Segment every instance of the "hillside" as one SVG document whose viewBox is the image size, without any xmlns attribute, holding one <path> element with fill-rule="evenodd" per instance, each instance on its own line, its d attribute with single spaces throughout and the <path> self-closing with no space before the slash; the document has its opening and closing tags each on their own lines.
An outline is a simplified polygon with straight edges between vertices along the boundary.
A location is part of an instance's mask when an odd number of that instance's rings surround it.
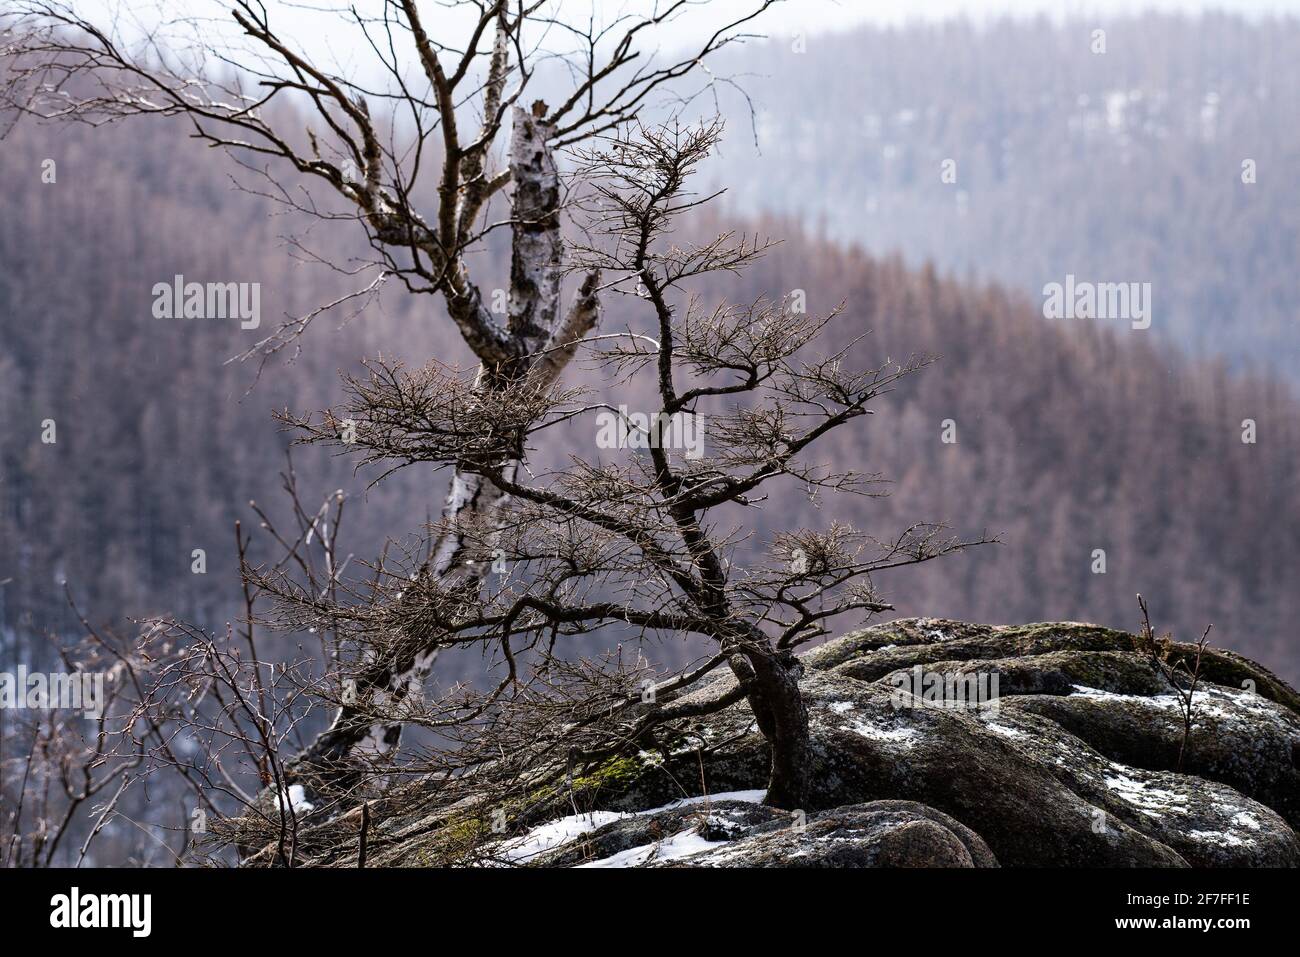
<svg viewBox="0 0 1300 957">
<path fill-rule="evenodd" d="M 1214 621 L 1216 642 L 1259 658 L 1292 678 L 1299 672 L 1288 623 L 1300 607 L 1292 585 L 1300 515 L 1293 492 L 1300 441 L 1295 399 L 1274 379 L 1229 374 L 1224 363 L 1190 362 L 1166 347 L 1092 322 L 1069 328 L 1043 321 L 1034 303 L 997 286 L 962 283 L 927 269 L 911 270 L 894 256 L 882 260 L 771 222 L 760 229 L 788 239 L 748 276 L 701 292 L 743 300 L 776 291 L 806 290 L 812 312 L 849 303 L 841 337 L 871 331 L 856 353 L 863 361 L 918 353 L 942 357 L 887 398 L 883 410 L 864 425 L 832 440 L 835 464 L 882 472 L 891 482 L 888 498 L 853 502 L 850 514 L 825 514 L 799 490 L 758 520 L 759 530 L 795 523 L 822 526 L 839 516 L 883 534 L 918 519 L 942 521 L 967 534 L 985 529 L 1002 535 L 1003 545 L 913 570 L 888 590 L 903 614 L 1003 622 L 1069 619 L 1129 628 L 1136 620 L 1135 591 L 1155 597 L 1158 614 L 1185 639 Z M 1243 443 L 1243 419 L 1259 427 L 1255 444 Z M 942 441 L 950 419 L 955 442 Z"/>
<path fill-rule="evenodd" d="M 276 503 L 284 442 L 268 416 L 273 407 L 310 408 L 337 398 L 335 371 L 381 350 L 415 363 L 463 356 L 433 305 L 390 291 L 360 318 L 326 317 L 307 336 L 298 362 L 270 366 L 255 387 L 252 366 L 223 364 L 286 312 L 299 312 L 352 288 L 347 276 L 307 263 L 280 239 L 295 225 L 229 185 L 222 156 L 179 142 L 159 124 L 99 131 L 19 125 L 0 151 L 0 181 L 13 202 L 0 224 L 0 328 L 7 345 L 0 382 L 0 540 L 0 618 L 8 644 L 24 657 L 44 653 L 43 630 L 73 627 L 60 583 L 65 578 L 90 617 L 122 626 L 126 617 L 176 610 L 220 628 L 236 599 L 232 525 L 250 498 Z M 1300 660 L 1288 642 L 1300 610 L 1294 557 L 1300 533 L 1300 407 L 1279 382 L 1181 358 L 1164 341 L 1081 324 L 1067 328 L 1043 321 L 1035 303 L 995 286 L 969 284 L 821 239 L 785 221 L 740 222 L 787 239 L 744 278 L 698 288 L 700 296 L 743 299 L 803 290 L 814 312 L 849 303 L 839 336 L 873 330 L 857 354 L 864 361 L 916 352 L 942 355 L 941 361 L 902 386 L 850 440 L 828 448 L 837 460 L 893 479 L 892 494 L 827 514 L 796 488 L 758 514 L 758 539 L 776 523 L 822 525 L 837 517 L 885 535 L 918 518 L 1003 534 L 1004 545 L 944 561 L 883 585 L 899 612 L 986 621 L 1089 620 L 1120 627 L 1133 624 L 1137 590 L 1151 598 L 1158 621 L 1186 639 L 1214 621 L 1216 644 L 1249 654 L 1290 679 L 1300 675 Z M 343 462 L 309 458 L 312 497 L 342 486 L 354 492 L 348 549 L 363 557 L 416 529 L 442 503 L 443 480 L 413 473 L 368 496 Z M 255 333 L 232 323 L 197 327 L 150 316 L 151 286 L 176 274 L 262 282 L 264 327 Z M 313 251 L 345 260 L 354 240 L 317 229 L 310 236 Z M 647 322 L 636 302 L 615 301 L 610 326 Z M 40 184 L 40 159 L 59 156 L 58 183 Z M 206 548 L 208 574 L 191 574 L 191 552 Z M 58 421 L 58 443 L 40 443 L 41 421 Z M 1257 422 L 1258 442 L 1242 444 L 1242 419 Z M 942 442 L 945 419 L 955 423 L 955 444 Z M 1094 574 L 1096 548 L 1105 550 L 1105 574 Z M 731 222 L 702 221 L 700 230 L 731 228 Z"/>
<path fill-rule="evenodd" d="M 882 255 L 898 249 L 912 264 L 932 260 L 942 270 L 1001 282 L 1042 302 L 1043 285 L 1073 276 L 1092 281 L 1151 282 L 1154 308 L 1149 334 L 1205 357 L 1225 356 L 1233 366 L 1269 367 L 1294 383 L 1300 372 L 1300 340 L 1294 335 L 1294 304 L 1300 296 L 1300 197 L 1293 172 L 1300 163 L 1300 20 L 1247 20 L 1220 14 L 1192 17 L 1150 14 L 1123 18 L 997 21 L 982 27 L 957 22 L 892 29 L 866 28 L 796 41 L 786 36 L 738 52 L 718 69 L 741 78 L 757 110 L 753 134 L 742 99 L 726 100 L 733 141 L 713 172 L 737 212 L 771 211 L 822 224 L 830 235 Z M 1105 29 L 1105 53 L 1093 53 L 1093 30 Z M 1243 183 L 1243 162 L 1253 159 L 1254 183 Z"/>
</svg>

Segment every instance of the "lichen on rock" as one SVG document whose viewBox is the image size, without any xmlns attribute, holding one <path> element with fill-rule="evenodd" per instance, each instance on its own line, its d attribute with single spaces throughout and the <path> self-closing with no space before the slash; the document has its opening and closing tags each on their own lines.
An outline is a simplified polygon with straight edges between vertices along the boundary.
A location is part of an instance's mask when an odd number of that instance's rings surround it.
<svg viewBox="0 0 1300 957">
<path fill-rule="evenodd" d="M 923 618 L 893 621 L 844 635 L 804 654 L 800 686 L 807 706 L 816 768 L 812 805 L 792 814 L 756 803 L 767 783 L 768 748 L 744 702 L 666 730 L 664 740 L 680 742 L 661 753 L 621 756 L 578 776 L 511 834 L 488 840 L 488 856 L 527 866 L 1300 866 L 1300 696 L 1266 669 L 1229 651 L 1207 650 L 1182 769 L 1177 764 L 1184 726 L 1176 692 L 1132 635 L 1090 624 L 1045 623 L 1008 627 Z M 372 840 L 372 860 L 386 864 L 457 864 L 450 829 L 466 826 L 446 814 L 411 812 L 386 822 Z M 899 676 L 919 667 L 925 672 L 961 676 L 997 674 L 998 698 L 973 706 L 937 707 L 899 689 Z M 549 823 L 563 838 L 520 860 L 507 849 Z M 725 694 L 735 680 L 725 675 L 681 700 Z M 568 833 L 564 822 L 576 807 L 591 818 Z M 356 855 L 346 849 L 319 863 L 348 864 Z"/>
</svg>

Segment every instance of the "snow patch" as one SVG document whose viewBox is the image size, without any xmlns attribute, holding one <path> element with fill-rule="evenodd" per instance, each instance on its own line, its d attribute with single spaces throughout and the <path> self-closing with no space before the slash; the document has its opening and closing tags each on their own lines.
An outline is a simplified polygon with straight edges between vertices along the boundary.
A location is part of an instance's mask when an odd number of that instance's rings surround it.
<svg viewBox="0 0 1300 957">
<path fill-rule="evenodd" d="M 1232 847 L 1238 847 L 1245 846 L 1254 842 L 1239 837 L 1231 832 L 1221 831 L 1209 831 L 1193 830 L 1189 832 L 1189 836 L 1198 841 Z"/>
<path fill-rule="evenodd" d="M 615 821 L 654 814 L 700 804 L 723 801 L 735 801 L 747 803 L 761 803 L 766 796 L 766 789 L 758 789 L 682 798 L 659 807 L 636 812 L 596 811 L 564 817 L 535 827 L 522 837 L 506 842 L 501 849 L 505 858 L 514 862 L 523 862 L 552 850 Z"/>
<path fill-rule="evenodd" d="M 1241 711 L 1249 712 L 1254 718 L 1268 718 L 1275 726 L 1281 722 L 1281 707 L 1256 692 L 1200 684 L 1194 693 L 1192 703 L 1194 726 L 1202 726 L 1194 719 L 1211 717 L 1223 721 L 1238 721 L 1242 719 Z M 1072 685 L 1073 695 L 1100 700 L 1127 701 L 1162 710 L 1169 710 L 1181 715 L 1182 699 L 1174 693 L 1151 696 L 1119 694 L 1079 685 Z"/>
<path fill-rule="evenodd" d="M 1008 738 L 1021 738 L 1026 737 L 1026 733 L 1016 728 L 991 722 L 986 723 L 988 729 L 1001 736 Z"/>
<path fill-rule="evenodd" d="M 624 812 L 595 811 L 585 814 L 573 815 L 535 827 L 522 838 L 507 843 L 503 849 L 505 858 L 518 862 L 527 860 L 551 850 L 609 823 L 632 816 Z"/>
<path fill-rule="evenodd" d="M 639 867 L 650 861 L 665 861 L 678 859 L 696 853 L 725 845 L 728 841 L 714 842 L 705 840 L 696 829 L 692 828 L 677 833 L 660 842 L 628 849 L 606 858 L 581 864 L 578 868 L 606 868 Z"/>
<path fill-rule="evenodd" d="M 1137 808 L 1139 812 L 1158 819 L 1174 805 L 1186 805 L 1188 801 L 1187 796 L 1137 780 L 1120 773 L 1103 778 L 1105 785 L 1128 803 Z"/>
<path fill-rule="evenodd" d="M 862 718 L 855 717 L 850 720 L 848 725 L 841 726 L 841 730 L 851 732 L 868 739 L 895 744 L 902 744 L 910 747 L 919 736 L 916 730 L 909 728 L 886 728 L 875 725 Z"/>
<path fill-rule="evenodd" d="M 1260 822 L 1254 815 L 1247 811 L 1241 811 L 1233 815 L 1230 823 L 1235 827 L 1244 827 L 1256 831 L 1260 830 L 1261 826 Z"/>
<path fill-rule="evenodd" d="M 281 792 L 283 798 L 282 805 L 292 811 L 295 815 L 309 813 L 315 810 L 315 805 L 306 798 L 304 786 L 300 784 L 292 784 L 289 788 L 286 796 Z"/>
</svg>

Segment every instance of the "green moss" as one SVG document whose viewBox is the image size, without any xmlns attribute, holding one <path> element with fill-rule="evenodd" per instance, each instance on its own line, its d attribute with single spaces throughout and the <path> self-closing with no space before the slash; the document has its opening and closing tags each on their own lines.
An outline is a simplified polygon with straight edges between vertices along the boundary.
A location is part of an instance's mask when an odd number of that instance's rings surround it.
<svg viewBox="0 0 1300 957">
<path fill-rule="evenodd" d="M 421 846 L 412 853 L 413 866 L 428 867 L 448 867 L 463 862 L 474 849 L 494 837 L 487 823 L 478 817 L 470 815 L 462 815 L 448 820 L 421 841 Z"/>
<path fill-rule="evenodd" d="M 549 817 L 556 808 L 567 804 L 574 798 L 586 799 L 581 803 L 589 803 L 599 792 L 620 790 L 633 784 L 646 770 L 647 765 L 637 757 L 610 758 L 583 775 L 574 778 L 571 791 L 562 784 L 538 788 L 523 798 L 505 802 L 501 806 L 505 812 L 509 828 L 513 831 L 526 826 L 534 820 Z M 413 858 L 418 866 L 440 867 L 451 866 L 464 861 L 476 847 L 498 838 L 483 817 L 466 815 L 449 821 L 436 831 Z"/>
<path fill-rule="evenodd" d="M 574 777 L 570 785 L 563 781 L 532 791 L 522 800 L 506 806 L 511 819 L 526 822 L 544 817 L 557 806 L 568 806 L 575 801 L 585 807 L 592 807 L 598 795 L 622 792 L 629 788 L 653 765 L 649 762 L 633 755 L 608 759 L 591 770 Z"/>
<path fill-rule="evenodd" d="M 576 792 L 583 793 L 600 790 L 622 788 L 635 782 L 644 771 L 644 766 L 637 758 L 631 757 L 611 758 L 588 774 L 574 779 L 572 788 Z"/>
<path fill-rule="evenodd" d="M 445 826 L 440 833 L 444 836 L 449 843 L 458 844 L 471 844 L 483 838 L 488 829 L 484 822 L 476 818 L 463 818 Z"/>
</svg>

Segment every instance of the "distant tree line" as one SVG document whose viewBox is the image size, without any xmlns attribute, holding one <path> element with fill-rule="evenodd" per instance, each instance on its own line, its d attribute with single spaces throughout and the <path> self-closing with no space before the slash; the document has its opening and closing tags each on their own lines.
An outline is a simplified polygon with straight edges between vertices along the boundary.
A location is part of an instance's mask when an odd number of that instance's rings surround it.
<svg viewBox="0 0 1300 957">
<path fill-rule="evenodd" d="M 1089 281 L 1150 281 L 1153 288 L 1152 336 L 1163 337 L 1202 357 L 1226 356 L 1234 366 L 1265 366 L 1294 381 L 1300 372 L 1300 338 L 1295 333 L 1295 304 L 1300 297 L 1300 212 L 1294 172 L 1300 167 L 1300 20 L 1208 14 L 1196 17 L 1149 14 L 1138 17 L 1003 20 L 977 26 L 953 22 L 896 29 L 862 28 L 826 36 L 774 37 L 767 45 L 731 52 L 725 68 L 748 77 L 745 89 L 759 109 L 754 131 L 737 127 L 712 173 L 738 211 L 764 210 L 793 216 L 880 255 L 900 249 L 911 263 L 933 260 L 941 269 L 996 280 L 1035 294 L 1070 273 Z M 1104 53 L 1096 52 L 1095 30 L 1104 30 Z"/>
</svg>

